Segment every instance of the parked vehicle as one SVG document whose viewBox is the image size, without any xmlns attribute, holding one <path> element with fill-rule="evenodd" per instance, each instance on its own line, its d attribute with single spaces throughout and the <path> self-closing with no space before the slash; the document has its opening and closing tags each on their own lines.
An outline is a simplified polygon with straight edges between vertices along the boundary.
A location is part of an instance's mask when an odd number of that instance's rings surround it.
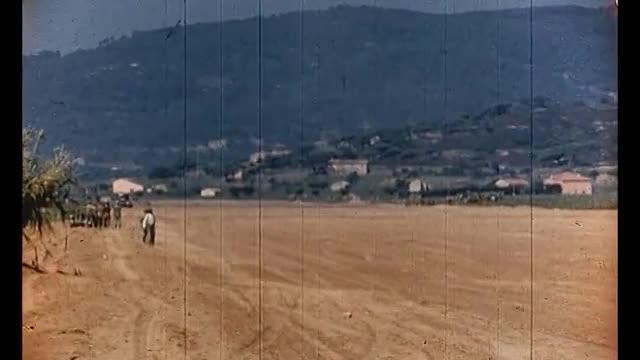
<svg viewBox="0 0 640 360">
<path fill-rule="evenodd" d="M 133 206 L 133 204 L 129 197 L 125 195 L 123 195 L 118 198 L 117 202 L 120 207 L 128 208 L 132 208 Z"/>
</svg>

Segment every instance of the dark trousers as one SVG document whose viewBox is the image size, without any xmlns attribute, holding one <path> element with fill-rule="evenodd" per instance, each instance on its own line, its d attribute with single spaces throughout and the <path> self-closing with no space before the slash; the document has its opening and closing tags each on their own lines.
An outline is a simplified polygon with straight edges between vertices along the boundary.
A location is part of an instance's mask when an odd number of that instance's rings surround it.
<svg viewBox="0 0 640 360">
<path fill-rule="evenodd" d="M 155 243 L 155 223 L 154 225 L 148 226 L 148 227 L 144 229 L 143 242 L 145 243 L 147 242 L 147 238 L 149 238 L 149 241 L 150 245 L 154 245 Z"/>
</svg>

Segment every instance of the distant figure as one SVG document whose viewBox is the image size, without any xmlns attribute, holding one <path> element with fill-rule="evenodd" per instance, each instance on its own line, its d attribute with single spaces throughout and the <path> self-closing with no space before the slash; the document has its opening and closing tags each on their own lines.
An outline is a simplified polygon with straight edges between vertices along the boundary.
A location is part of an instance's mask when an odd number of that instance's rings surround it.
<svg viewBox="0 0 640 360">
<path fill-rule="evenodd" d="M 100 201 L 99 195 L 98 197 L 96 194 L 95 199 L 95 210 L 93 214 L 93 219 L 94 217 L 93 223 L 95 228 L 102 228 L 102 223 L 103 205 Z"/>
<path fill-rule="evenodd" d="M 113 209 L 113 222 L 114 228 L 121 228 L 121 209 L 122 209 L 118 201 L 117 200 L 114 204 Z"/>
<path fill-rule="evenodd" d="M 100 228 L 104 227 L 103 226 L 103 225 L 104 204 L 98 201 L 97 203 L 96 201 L 96 210 L 94 215 L 95 219 L 95 227 Z"/>
<path fill-rule="evenodd" d="M 97 208 L 94 204 L 90 203 L 86 205 L 86 225 L 91 228 L 93 228 L 97 226 L 96 221 L 96 216 Z"/>
<path fill-rule="evenodd" d="M 147 241 L 147 236 L 149 239 L 149 244 L 154 246 L 155 242 L 155 227 L 156 223 L 154 215 L 152 209 L 149 208 L 145 210 L 145 214 L 142 220 L 143 238 L 143 242 L 146 243 Z"/>
<path fill-rule="evenodd" d="M 111 208 L 109 202 L 105 203 L 103 208 L 102 219 L 103 227 L 108 228 L 110 227 L 111 215 Z"/>
<path fill-rule="evenodd" d="M 85 223 L 86 218 L 85 213 L 86 215 L 86 209 L 80 206 L 79 207 L 75 209 L 73 222 L 72 223 L 72 227 L 85 226 L 86 226 L 86 221 Z"/>
</svg>

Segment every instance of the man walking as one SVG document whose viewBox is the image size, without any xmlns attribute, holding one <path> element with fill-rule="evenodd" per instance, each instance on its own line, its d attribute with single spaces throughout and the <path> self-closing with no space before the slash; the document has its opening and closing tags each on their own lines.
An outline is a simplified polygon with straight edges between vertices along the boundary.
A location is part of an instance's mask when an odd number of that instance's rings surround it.
<svg viewBox="0 0 640 360">
<path fill-rule="evenodd" d="M 149 239 L 149 244 L 154 246 L 155 242 L 155 217 L 151 208 L 145 209 L 145 214 L 142 220 L 143 236 L 143 242 L 146 243 L 147 241 L 147 236 Z"/>
<path fill-rule="evenodd" d="M 113 206 L 113 222 L 114 228 L 121 228 L 121 209 L 120 202 L 116 201 Z"/>
</svg>

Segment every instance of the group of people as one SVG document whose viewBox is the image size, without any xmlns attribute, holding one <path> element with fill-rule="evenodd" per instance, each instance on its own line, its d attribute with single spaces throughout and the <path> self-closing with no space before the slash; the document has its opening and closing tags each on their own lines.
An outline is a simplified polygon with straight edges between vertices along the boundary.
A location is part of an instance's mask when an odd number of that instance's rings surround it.
<svg viewBox="0 0 640 360">
<path fill-rule="evenodd" d="M 79 206 L 70 216 L 71 226 L 84 226 L 92 228 L 108 228 L 112 226 L 115 228 L 121 228 L 121 217 L 122 209 L 120 205 L 117 201 L 111 206 L 110 202 L 105 202 L 97 200 L 97 201 L 88 203 L 84 206 Z"/>
<path fill-rule="evenodd" d="M 122 206 L 116 201 L 112 204 L 108 201 L 98 201 L 90 202 L 83 206 L 78 206 L 70 215 L 70 222 L 72 227 L 81 226 L 85 226 L 91 228 L 107 228 L 112 227 L 118 229 L 122 227 Z M 151 207 L 147 207 L 144 211 L 144 215 L 140 220 L 143 232 L 143 243 L 151 245 L 155 245 L 156 227 L 156 219 Z"/>
</svg>

